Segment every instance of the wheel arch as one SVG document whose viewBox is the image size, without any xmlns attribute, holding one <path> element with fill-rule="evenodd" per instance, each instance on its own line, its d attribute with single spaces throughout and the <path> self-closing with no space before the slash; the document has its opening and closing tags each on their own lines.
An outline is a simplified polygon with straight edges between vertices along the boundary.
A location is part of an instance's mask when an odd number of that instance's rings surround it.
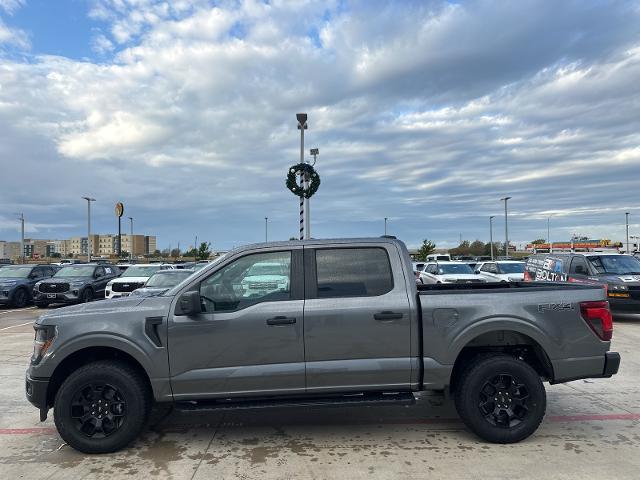
<svg viewBox="0 0 640 480">
<path fill-rule="evenodd" d="M 139 360 L 129 353 L 122 349 L 111 346 L 101 345 L 81 348 L 70 353 L 58 364 L 51 375 L 47 391 L 47 406 L 53 406 L 56 394 L 64 381 L 69 375 L 79 368 L 89 363 L 99 360 L 112 360 L 125 363 L 133 368 L 140 373 L 146 384 L 149 392 L 153 393 L 153 388 L 148 373 Z"/>
</svg>

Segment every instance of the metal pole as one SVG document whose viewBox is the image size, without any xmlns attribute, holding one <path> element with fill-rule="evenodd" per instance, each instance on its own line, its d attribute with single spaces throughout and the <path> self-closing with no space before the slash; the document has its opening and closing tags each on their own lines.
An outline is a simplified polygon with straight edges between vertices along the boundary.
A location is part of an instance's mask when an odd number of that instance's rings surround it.
<svg viewBox="0 0 640 480">
<path fill-rule="evenodd" d="M 22 265 L 26 262 L 24 251 L 24 214 L 20 213 L 18 218 L 21 222 L 21 250 L 19 258 Z"/>
<path fill-rule="evenodd" d="M 502 200 L 504 201 L 505 219 L 505 256 L 508 260 L 509 256 L 509 253 L 508 248 L 509 250 L 508 228 L 508 218 L 507 201 L 513 197 L 504 197 Z"/>
<path fill-rule="evenodd" d="M 630 250 L 629 249 L 629 217 L 630 213 L 628 212 L 625 213 L 626 221 L 626 251 L 625 253 L 629 254 Z"/>
<path fill-rule="evenodd" d="M 309 198 L 304 197 L 304 235 L 305 239 L 310 239 L 310 209 Z M 301 131 L 301 162 L 308 163 L 304 159 L 304 127 Z M 304 188 L 307 192 L 309 188 L 309 175 L 305 173 L 304 176 Z"/>
<path fill-rule="evenodd" d="M 495 219 L 495 216 L 491 216 L 489 217 L 490 223 L 490 251 L 491 259 L 493 262 L 494 258 L 494 248 L 493 241 L 492 222 L 494 217 Z"/>
<path fill-rule="evenodd" d="M 194 247 L 194 262 L 197 263 L 198 254 L 197 241 L 197 235 L 195 236 Z"/>
<path fill-rule="evenodd" d="M 386 216 L 384 219 L 384 235 L 387 236 L 387 222 L 388 218 Z"/>
<path fill-rule="evenodd" d="M 122 246 L 121 241 L 122 243 L 121 226 L 121 218 L 122 217 L 118 216 L 118 253 L 117 251 L 118 258 L 120 258 L 122 253 Z"/>
<path fill-rule="evenodd" d="M 87 200 L 88 204 L 88 211 L 87 209 L 88 217 L 88 227 L 87 248 L 87 262 L 91 262 L 92 249 L 91 246 L 91 202 L 97 201 L 93 198 L 89 197 L 81 197 L 86 200 Z"/>
<path fill-rule="evenodd" d="M 547 242 L 549 245 L 549 253 L 552 253 L 552 243 L 550 237 L 550 217 L 548 217 L 547 222 Z"/>
<path fill-rule="evenodd" d="M 133 247 L 134 243 L 133 230 L 133 217 L 128 217 L 130 221 L 130 234 L 131 242 L 130 240 L 131 245 L 130 247 L 129 258 L 131 262 L 133 258 Z"/>
<path fill-rule="evenodd" d="M 265 242 L 268 242 L 268 217 L 264 217 L 265 223 Z"/>
</svg>

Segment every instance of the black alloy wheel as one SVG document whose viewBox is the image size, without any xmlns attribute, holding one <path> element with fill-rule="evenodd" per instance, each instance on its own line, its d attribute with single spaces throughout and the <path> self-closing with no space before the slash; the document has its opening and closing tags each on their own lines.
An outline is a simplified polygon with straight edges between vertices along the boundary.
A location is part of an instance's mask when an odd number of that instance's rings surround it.
<svg viewBox="0 0 640 480">
<path fill-rule="evenodd" d="M 521 423 L 525 418 L 529 411 L 527 403 L 529 396 L 528 389 L 513 376 L 505 373 L 497 375 L 485 382 L 480 391 L 478 401 L 478 405 L 484 417 L 491 425 L 508 428 L 513 427 Z"/>
<path fill-rule="evenodd" d="M 13 302 L 14 307 L 18 308 L 22 308 L 26 306 L 28 301 L 28 295 L 24 288 L 18 288 L 16 292 L 14 293 Z"/>
<path fill-rule="evenodd" d="M 70 416 L 74 421 L 74 425 L 77 430 L 89 438 L 105 438 L 117 431 L 125 423 L 127 412 L 126 400 L 122 392 L 112 385 L 101 383 L 95 383 L 86 385 L 75 392 L 72 398 Z"/>
</svg>

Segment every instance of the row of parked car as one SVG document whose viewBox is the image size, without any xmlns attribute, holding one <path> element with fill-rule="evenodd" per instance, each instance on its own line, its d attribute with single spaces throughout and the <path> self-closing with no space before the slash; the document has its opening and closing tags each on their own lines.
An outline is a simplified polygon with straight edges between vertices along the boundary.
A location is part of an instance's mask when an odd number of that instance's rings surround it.
<svg viewBox="0 0 640 480">
<path fill-rule="evenodd" d="M 618 317 L 626 317 L 640 318 L 640 260 L 637 255 L 633 255 L 605 252 L 574 252 L 570 253 L 548 253 L 531 255 L 526 261 L 503 260 L 479 262 L 469 261 L 436 260 L 413 264 L 417 284 L 462 283 L 505 282 L 537 282 L 576 283 L 600 285 L 604 288 L 612 311 Z"/>
<path fill-rule="evenodd" d="M 160 263 L 125 265 L 116 265 L 104 263 L 70 264 L 66 266 L 50 264 L 0 265 L 0 305 L 6 305 L 17 308 L 21 308 L 33 303 L 38 307 L 44 308 L 51 304 L 64 304 L 85 303 L 96 299 L 125 297 L 132 294 L 141 295 L 155 294 L 159 290 L 164 291 L 177 284 L 207 263 L 181 264 L 164 264 Z"/>
</svg>

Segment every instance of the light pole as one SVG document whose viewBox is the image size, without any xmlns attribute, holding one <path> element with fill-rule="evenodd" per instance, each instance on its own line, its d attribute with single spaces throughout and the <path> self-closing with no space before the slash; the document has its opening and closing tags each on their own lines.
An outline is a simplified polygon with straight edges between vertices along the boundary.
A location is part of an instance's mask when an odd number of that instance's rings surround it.
<svg viewBox="0 0 640 480">
<path fill-rule="evenodd" d="M 87 200 L 87 204 L 88 208 L 87 212 L 88 218 L 88 226 L 87 249 L 87 260 L 90 264 L 91 260 L 92 249 L 91 246 L 91 202 L 95 202 L 97 200 L 94 198 L 84 196 L 83 199 Z"/>
<path fill-rule="evenodd" d="M 130 253 L 129 257 L 131 262 L 133 258 L 133 249 L 134 244 L 133 229 L 133 217 L 128 217 L 130 221 L 130 239 L 131 237 L 130 246 Z"/>
<path fill-rule="evenodd" d="M 495 216 L 491 216 L 489 217 L 490 229 L 490 251 L 491 259 L 493 262 L 494 258 L 494 253 L 493 236 L 493 232 L 492 223 Z"/>
<path fill-rule="evenodd" d="M 300 200 L 300 240 L 306 239 L 310 238 L 309 225 L 309 206 L 308 199 L 301 195 Z M 305 163 L 304 156 L 304 130 L 308 129 L 307 120 L 307 113 L 299 113 L 295 115 L 298 123 L 297 127 L 300 131 L 301 135 L 300 140 L 300 163 Z M 308 175 L 302 174 L 300 181 L 300 187 L 306 191 L 308 188 Z"/>
<path fill-rule="evenodd" d="M 21 251 L 20 255 L 21 263 L 24 264 L 26 260 L 25 261 L 24 246 L 24 222 L 25 222 L 23 213 L 19 213 L 17 218 L 20 220 L 21 224 Z"/>
<path fill-rule="evenodd" d="M 198 254 L 197 239 L 197 235 L 195 236 L 194 247 L 194 263 L 197 263 Z"/>
<path fill-rule="evenodd" d="M 547 242 L 549 245 L 549 253 L 553 253 L 552 250 L 552 243 L 550 237 L 550 216 L 548 216 L 547 221 Z"/>
<path fill-rule="evenodd" d="M 507 196 L 499 200 L 504 201 L 505 221 L 505 256 L 508 260 L 509 255 L 508 248 L 509 250 L 508 229 L 508 218 L 507 201 L 513 197 Z"/>
<path fill-rule="evenodd" d="M 268 242 L 268 217 L 264 217 L 265 223 L 265 242 Z"/>
<path fill-rule="evenodd" d="M 387 225 L 388 217 L 384 217 L 384 235 L 387 236 Z"/>
<path fill-rule="evenodd" d="M 626 223 L 626 251 L 625 253 L 629 254 L 629 217 L 630 213 L 628 212 L 625 213 Z"/>
</svg>

